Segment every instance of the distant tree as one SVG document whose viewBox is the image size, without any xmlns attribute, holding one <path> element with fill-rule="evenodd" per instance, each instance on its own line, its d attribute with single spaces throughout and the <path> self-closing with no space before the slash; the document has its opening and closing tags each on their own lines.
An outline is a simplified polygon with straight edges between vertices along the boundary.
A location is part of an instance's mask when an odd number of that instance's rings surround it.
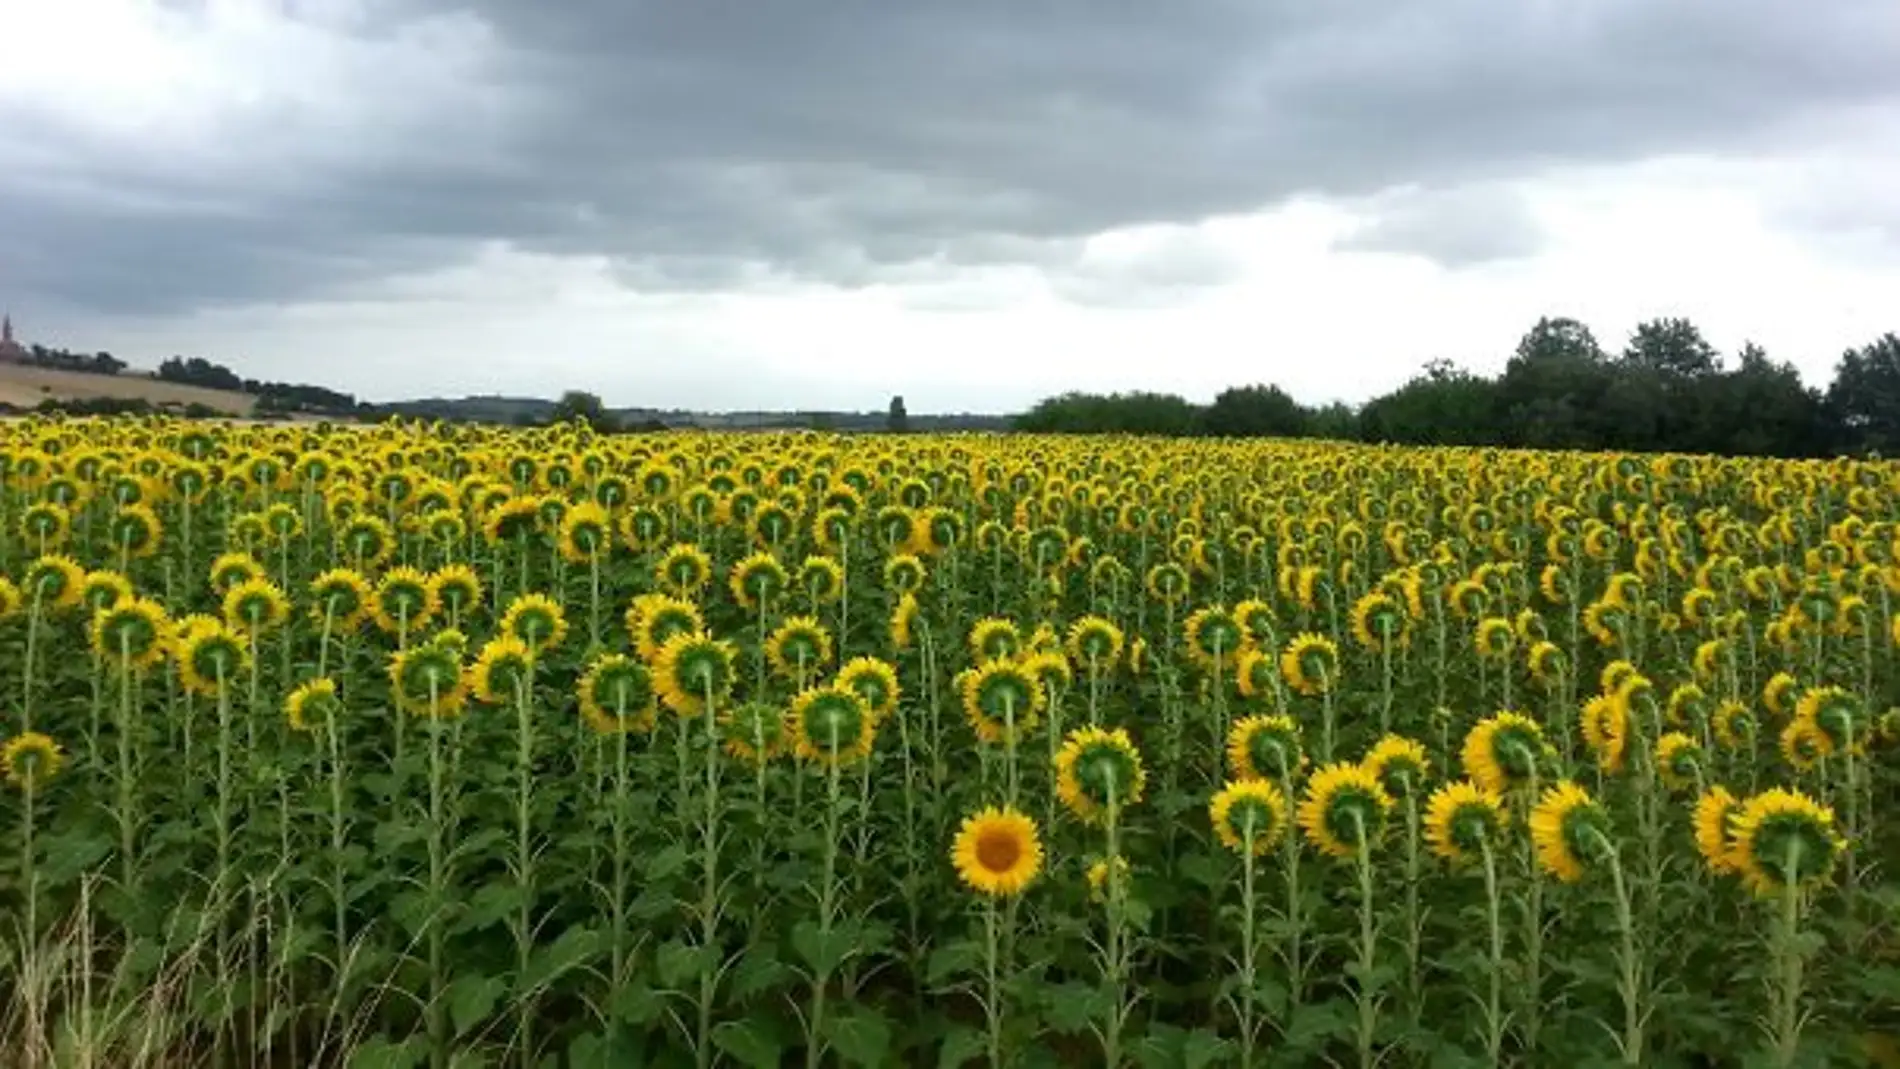
<svg viewBox="0 0 1900 1069">
<path fill-rule="evenodd" d="M 612 433 L 618 430 L 617 422 L 605 408 L 604 404 L 598 396 L 587 391 L 569 390 L 562 395 L 549 414 L 549 421 L 553 423 L 576 422 L 583 424 L 600 433 Z"/>
<path fill-rule="evenodd" d="M 1827 394 L 1827 403 L 1840 422 L 1845 446 L 1857 452 L 1875 452 L 1890 457 L 1900 448 L 1900 335 L 1889 333 L 1857 350 L 1849 350 L 1842 356 Z"/>
<path fill-rule="evenodd" d="M 1183 436 L 1193 434 L 1199 426 L 1201 410 L 1178 395 L 1144 392 L 1120 393 L 1105 395 L 1072 392 L 1043 400 L 1016 419 L 1017 429 L 1032 433 L 1134 434 L 1143 435 Z"/>
<path fill-rule="evenodd" d="M 1592 333 L 1582 324 L 1572 319 L 1543 317 L 1523 336 L 1498 382 L 1499 444 L 1546 448 L 1600 448 L 1603 443 L 1603 421 L 1598 411 L 1614 375 Z"/>
<path fill-rule="evenodd" d="M 1274 385 L 1253 385 L 1224 389 L 1202 415 L 1202 425 L 1207 434 L 1229 437 L 1295 437 L 1307 433 L 1307 412 L 1289 395 Z"/>
<path fill-rule="evenodd" d="M 1624 364 L 1657 372 L 1666 376 L 1687 377 L 1712 374 L 1720 370 L 1720 357 L 1691 321 L 1684 318 L 1659 318 L 1639 324 L 1634 330 L 1621 358 Z"/>
<path fill-rule="evenodd" d="M 1589 328 L 1576 320 L 1563 317 L 1542 317 L 1520 340 L 1512 360 L 1564 359 L 1586 361 L 1599 361 L 1605 358 L 1603 352 Z"/>
<path fill-rule="evenodd" d="M 1359 436 L 1368 441 L 1424 445 L 1477 445 L 1494 443 L 1500 439 L 1499 382 L 1475 375 L 1446 361 L 1436 360 L 1428 363 L 1420 374 L 1395 391 L 1368 402 L 1359 413 Z"/>
<path fill-rule="evenodd" d="M 909 420 L 904 399 L 901 395 L 895 395 L 891 399 L 886 420 L 886 431 L 898 434 L 907 433 L 909 429 Z"/>
<path fill-rule="evenodd" d="M 1308 411 L 1306 419 L 1309 435 L 1314 438 L 1333 441 L 1351 441 L 1360 437 L 1359 414 L 1354 408 L 1342 402 L 1335 402 L 1326 406 Z"/>
</svg>

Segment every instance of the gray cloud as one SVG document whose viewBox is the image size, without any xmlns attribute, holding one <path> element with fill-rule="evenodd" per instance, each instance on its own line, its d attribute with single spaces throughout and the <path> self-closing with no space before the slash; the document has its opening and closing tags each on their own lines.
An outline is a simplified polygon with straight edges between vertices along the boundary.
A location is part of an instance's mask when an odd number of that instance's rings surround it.
<svg viewBox="0 0 1900 1069">
<path fill-rule="evenodd" d="M 1456 268 L 1532 256 L 1541 248 L 1543 233 L 1520 193 L 1507 189 L 1472 186 L 1446 190 L 1421 190 L 1409 187 L 1371 197 L 1359 207 L 1369 216 L 1368 221 L 1334 244 L 1339 249 L 1420 255 L 1446 267 Z"/>
<path fill-rule="evenodd" d="M 0 132 L 21 162 L 0 175 L 0 285 L 110 312 L 167 312 L 223 303 L 289 300 L 455 260 L 487 240 L 541 252 L 611 256 L 621 278 L 645 290 L 723 288 L 762 275 L 861 285 L 907 264 L 1029 263 L 1076 271 L 1081 291 L 1120 297 L 1181 282 L 1124 271 L 1105 288 L 1077 259 L 1077 239 L 1111 226 L 1190 222 L 1306 194 L 1355 199 L 1402 185 L 1442 191 L 1572 163 L 1625 161 L 1660 151 L 1753 152 L 1799 137 L 1808 116 L 1900 97 L 1900 7 L 1887 0 L 1796 5 L 1780 0 L 1613 0 L 1587 5 L 1501 0 L 1278 2 L 1255 0 L 815 0 L 793 3 L 651 0 L 407 0 L 343 25 L 361 49 L 335 86 L 363 87 L 354 107 L 297 106 L 225 117 L 206 150 L 172 159 L 164 142 L 100 144 L 30 106 L 0 98 Z M 1353 242 L 1465 262 L 1530 252 L 1535 235 L 1507 217 L 1489 231 L 1476 201 L 1399 195 Z"/>
</svg>

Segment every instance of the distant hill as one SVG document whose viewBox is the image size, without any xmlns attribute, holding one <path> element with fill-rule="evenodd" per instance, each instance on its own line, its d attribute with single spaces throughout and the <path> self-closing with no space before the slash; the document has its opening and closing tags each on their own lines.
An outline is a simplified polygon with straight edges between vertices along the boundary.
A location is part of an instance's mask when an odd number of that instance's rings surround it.
<svg viewBox="0 0 1900 1069">
<path fill-rule="evenodd" d="M 80 402 L 104 399 L 145 402 L 161 410 L 183 412 L 188 406 L 199 405 L 226 416 L 247 417 L 253 414 L 257 398 L 242 392 L 215 389 L 169 381 L 140 373 L 99 374 L 16 363 L 0 363 L 0 405 L 19 410 L 32 410 L 46 401 Z"/>
<path fill-rule="evenodd" d="M 800 411 L 769 411 L 761 410 L 714 412 L 636 407 L 610 408 L 607 413 L 627 429 L 655 428 L 753 430 L 816 429 L 855 432 L 880 432 L 886 427 L 886 412 Z M 374 405 L 372 415 L 511 425 L 535 424 L 547 421 L 557 406 L 553 399 L 481 395 L 458 398 L 425 398 Z M 908 421 L 912 431 L 946 431 L 961 430 L 1004 431 L 1010 429 L 1010 416 L 977 414 L 911 414 Z"/>
</svg>

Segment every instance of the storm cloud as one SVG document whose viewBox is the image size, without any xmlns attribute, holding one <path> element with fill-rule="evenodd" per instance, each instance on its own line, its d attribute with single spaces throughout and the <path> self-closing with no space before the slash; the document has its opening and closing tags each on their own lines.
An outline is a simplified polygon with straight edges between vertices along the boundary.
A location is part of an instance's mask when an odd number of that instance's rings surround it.
<svg viewBox="0 0 1900 1069">
<path fill-rule="evenodd" d="M 766 278 L 862 287 L 924 268 L 1035 266 L 1074 300 L 1142 302 L 1144 291 L 1176 292 L 1225 277 L 1224 259 L 1184 238 L 1160 242 L 1160 264 L 1100 263 L 1086 239 L 1111 229 L 1179 227 L 1304 199 L 1364 207 L 1372 219 L 1344 246 L 1415 253 L 1449 267 L 1536 252 L 1540 233 L 1498 184 L 1570 165 L 1611 164 L 1661 154 L 1801 153 L 1818 117 L 1892 105 L 1900 96 L 1900 6 L 1888 1 L 1616 0 L 1579 5 L 1537 0 L 1181 0 L 812 0 L 740 3 L 733 0 L 279 0 L 141 4 L 125 39 L 94 39 L 25 4 L 0 17 L 0 39 L 24 56 L 0 60 L 0 289 L 105 314 L 161 315 L 363 292 L 383 280 L 462 262 L 497 242 L 528 253 L 605 258 L 626 286 L 646 293 L 720 291 Z M 72 0 L 67 12 L 126 5 Z"/>
</svg>

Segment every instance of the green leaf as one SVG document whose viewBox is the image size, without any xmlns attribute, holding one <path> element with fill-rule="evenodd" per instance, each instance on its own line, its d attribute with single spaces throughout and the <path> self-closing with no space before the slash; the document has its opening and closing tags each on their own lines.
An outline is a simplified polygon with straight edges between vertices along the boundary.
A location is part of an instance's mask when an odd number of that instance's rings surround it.
<svg viewBox="0 0 1900 1069">
<path fill-rule="evenodd" d="M 1196 853 L 1187 855 L 1179 860 L 1176 870 L 1180 876 L 1200 886 L 1208 888 L 1222 888 L 1228 881 L 1227 870 L 1229 866 L 1207 854 Z"/>
<path fill-rule="evenodd" d="M 747 952 L 734 968 L 731 977 L 731 991 L 736 998 L 747 1000 L 774 990 L 788 983 L 794 976 L 793 971 L 777 959 L 768 947 L 761 946 Z"/>
<path fill-rule="evenodd" d="M 815 973 L 829 975 L 850 954 L 857 944 L 857 934 L 851 926 L 842 924 L 826 932 L 815 920 L 800 920 L 792 930 L 791 941 L 798 954 Z"/>
<path fill-rule="evenodd" d="M 977 973 L 981 967 L 985 956 L 985 948 L 973 940 L 962 940 L 940 946 L 930 954 L 926 964 L 926 981 L 932 987 L 938 987 L 954 976 Z"/>
<path fill-rule="evenodd" d="M 410 1069 L 422 1063 L 426 1056 L 426 1042 L 420 1037 L 413 1037 L 400 1043 L 393 1043 L 385 1037 L 377 1036 L 358 1046 L 351 1056 L 348 1063 L 349 1069 Z"/>
<path fill-rule="evenodd" d="M 987 1036 L 979 1030 L 966 1026 L 956 1026 L 946 1035 L 940 1050 L 937 1069 L 958 1069 L 971 1060 L 984 1054 L 987 1047 Z"/>
<path fill-rule="evenodd" d="M 480 975 L 464 975 L 456 978 L 449 986 L 447 992 L 450 1016 L 457 1038 L 464 1036 L 488 1018 L 497 1002 L 507 991 L 507 983 L 500 978 Z"/>
<path fill-rule="evenodd" d="M 619 986 L 612 996 L 612 1011 L 616 1019 L 634 1025 L 649 1025 L 661 1018 L 666 1008 L 666 999 L 649 985 L 643 982 L 636 981 Z"/>
<path fill-rule="evenodd" d="M 653 854 L 648 862 L 645 875 L 649 882 L 668 879 L 682 870 L 691 858 L 691 854 L 685 846 L 678 844 L 672 844 Z"/>
<path fill-rule="evenodd" d="M 39 877 L 49 886 L 63 886 L 74 881 L 109 855 L 113 849 L 112 841 L 106 837 L 74 833 L 46 837 L 44 855 L 38 870 Z"/>
<path fill-rule="evenodd" d="M 524 889 L 510 881 L 495 880 L 481 886 L 469 897 L 463 916 L 457 927 L 458 934 L 484 930 L 516 915 L 519 911 Z"/>
<path fill-rule="evenodd" d="M 1232 1043 L 1205 1029 L 1189 1030 L 1165 1024 L 1155 1024 L 1135 1050 L 1136 1057 L 1146 1069 L 1204 1069 L 1227 1057 L 1235 1049 Z"/>
<path fill-rule="evenodd" d="M 577 1036 L 568 1048 L 565 1065 L 568 1069 L 626 1069 L 644 1064 L 643 1050 L 639 1041 L 617 1027 L 602 1033 L 588 1033 Z"/>
<path fill-rule="evenodd" d="M 566 930 L 551 944 L 536 949 L 522 975 L 516 978 L 515 993 L 520 996 L 545 988 L 562 975 L 585 964 L 600 952 L 604 941 L 597 930 L 589 927 L 577 926 Z"/>
<path fill-rule="evenodd" d="M 824 1031 L 832 1049 L 847 1063 L 865 1066 L 878 1066 L 884 1062 L 892 1037 L 891 1026 L 883 1014 L 870 1006 L 858 1005 L 847 1008 L 841 1008 L 841 1012 L 825 1021 Z"/>
<path fill-rule="evenodd" d="M 714 1044 L 741 1064 L 754 1069 L 777 1069 L 782 1064 L 784 1044 L 762 1018 L 755 1017 L 724 1022 L 714 1028 L 712 1038 Z"/>
<path fill-rule="evenodd" d="M 658 948 L 656 959 L 656 970 L 661 984 L 665 989 L 684 990 L 690 982 L 699 978 L 704 967 L 705 955 L 700 948 L 687 945 L 678 940 L 670 940 Z"/>
<path fill-rule="evenodd" d="M 1048 989 L 1045 1015 L 1049 1026 L 1057 1031 L 1072 1034 L 1081 1033 L 1093 1021 L 1104 1018 L 1108 1002 L 1105 992 L 1096 985 L 1080 981 L 1068 981 Z"/>
</svg>

